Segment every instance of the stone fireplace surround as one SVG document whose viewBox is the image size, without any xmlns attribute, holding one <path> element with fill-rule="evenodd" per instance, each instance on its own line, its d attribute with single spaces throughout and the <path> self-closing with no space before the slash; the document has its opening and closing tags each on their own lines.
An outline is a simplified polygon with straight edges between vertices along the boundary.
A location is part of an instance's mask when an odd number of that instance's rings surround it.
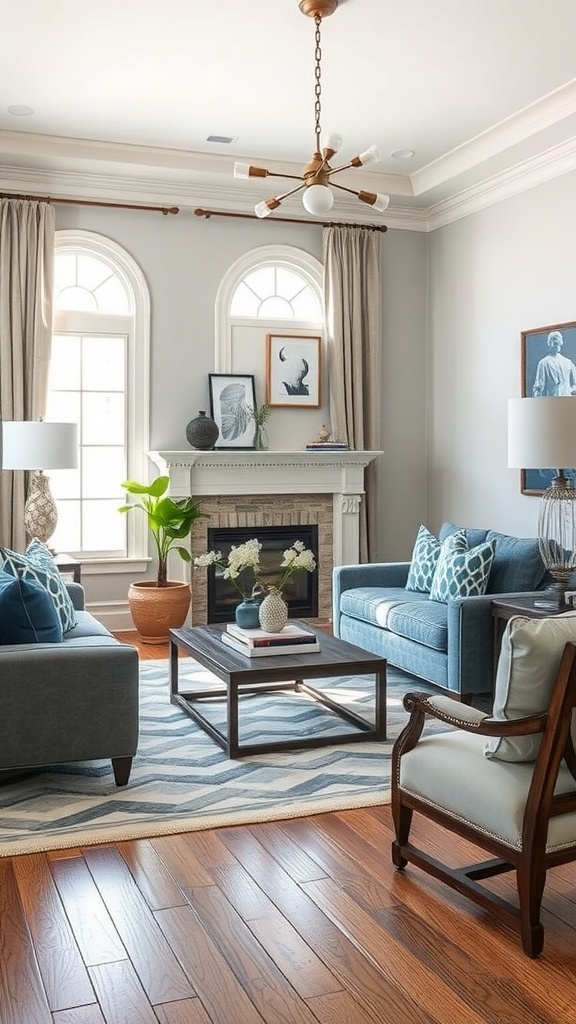
<svg viewBox="0 0 576 1024">
<path fill-rule="evenodd" d="M 202 499 L 202 508 L 210 518 L 198 521 L 192 533 L 192 556 L 207 550 L 207 532 L 209 527 L 265 526 L 318 524 L 319 618 L 331 618 L 331 578 L 333 566 L 359 562 L 359 515 L 364 488 L 364 471 L 367 465 L 381 453 L 376 451 L 333 451 L 329 452 L 230 450 L 192 451 L 157 451 L 149 453 L 149 457 L 159 471 L 170 476 L 170 495 L 175 498 L 191 495 Z M 192 624 L 205 624 L 207 616 L 207 583 L 205 570 L 194 570 L 191 575 L 192 597 Z M 179 560 L 180 578 L 189 579 L 189 567 Z M 170 574 L 176 579 L 175 566 Z"/>
</svg>

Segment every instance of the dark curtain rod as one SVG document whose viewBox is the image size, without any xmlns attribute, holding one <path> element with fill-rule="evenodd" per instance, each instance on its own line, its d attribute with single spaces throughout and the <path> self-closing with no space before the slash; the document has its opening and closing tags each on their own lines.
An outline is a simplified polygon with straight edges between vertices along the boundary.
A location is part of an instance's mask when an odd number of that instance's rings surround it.
<svg viewBox="0 0 576 1024">
<path fill-rule="evenodd" d="M 272 216 L 269 220 L 270 223 L 277 222 L 283 222 L 299 224 L 307 224 L 324 227 L 350 227 L 358 229 L 363 228 L 383 233 L 388 230 L 387 225 L 379 225 L 349 224 L 338 222 L 323 222 L 316 220 Z M 202 217 L 209 219 L 212 217 L 220 217 L 239 218 L 257 220 L 263 220 L 254 214 L 236 213 L 196 208 L 194 211 L 195 216 Z"/>
<path fill-rule="evenodd" d="M 162 213 L 164 216 L 179 213 L 179 208 L 174 206 L 170 207 L 141 205 L 125 203 L 117 203 L 61 198 L 55 198 L 48 196 L 24 195 L 20 194 L 0 193 L 0 199 L 16 199 L 30 201 L 46 202 L 52 204 L 66 204 L 87 206 L 108 208 L 137 210 Z"/>
</svg>

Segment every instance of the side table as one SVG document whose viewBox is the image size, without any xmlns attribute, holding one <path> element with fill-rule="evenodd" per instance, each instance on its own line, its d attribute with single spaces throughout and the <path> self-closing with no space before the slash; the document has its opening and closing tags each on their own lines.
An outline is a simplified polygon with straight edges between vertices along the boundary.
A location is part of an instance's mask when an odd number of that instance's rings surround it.
<svg viewBox="0 0 576 1024">
<path fill-rule="evenodd" d="M 54 561 L 60 573 L 64 576 L 71 577 L 74 582 L 81 583 L 82 567 L 82 563 L 77 559 L 65 553 L 59 553 L 54 556 Z"/>
<path fill-rule="evenodd" d="M 502 638 L 506 623 L 511 618 L 516 615 L 520 615 L 533 619 L 545 618 L 562 614 L 571 610 L 571 605 L 556 605 L 552 599 L 546 596 L 546 591 L 541 593 L 500 599 L 496 597 L 491 603 L 491 612 L 494 620 L 493 643 L 493 661 L 495 678 Z"/>
</svg>

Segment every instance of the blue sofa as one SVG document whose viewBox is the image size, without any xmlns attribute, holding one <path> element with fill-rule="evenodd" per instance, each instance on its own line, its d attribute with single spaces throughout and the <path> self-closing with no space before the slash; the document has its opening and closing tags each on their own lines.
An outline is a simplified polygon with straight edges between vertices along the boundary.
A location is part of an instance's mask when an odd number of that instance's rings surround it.
<svg viewBox="0 0 576 1024">
<path fill-rule="evenodd" d="M 492 691 L 494 659 L 494 628 L 490 601 L 497 595 L 509 595 L 538 591 L 550 584 L 535 538 L 519 538 L 489 530 L 460 527 L 445 521 L 437 538 L 442 542 L 451 534 L 463 530 L 470 549 L 491 540 L 495 541 L 495 552 L 485 596 L 451 598 L 445 602 L 430 599 L 429 594 L 405 589 L 411 562 L 373 563 L 336 567 L 333 572 L 333 635 L 387 659 L 391 665 L 432 683 L 467 702 L 474 694 Z"/>
</svg>

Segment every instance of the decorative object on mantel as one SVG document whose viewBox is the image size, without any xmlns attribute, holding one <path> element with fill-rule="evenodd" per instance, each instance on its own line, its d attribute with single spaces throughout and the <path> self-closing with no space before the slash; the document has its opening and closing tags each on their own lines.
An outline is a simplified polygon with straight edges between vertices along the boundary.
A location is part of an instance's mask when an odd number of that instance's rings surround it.
<svg viewBox="0 0 576 1024">
<path fill-rule="evenodd" d="M 254 449 L 262 451 L 269 449 L 269 442 L 266 423 L 270 416 L 272 410 L 268 404 L 264 404 L 259 407 L 255 406 L 249 406 L 248 409 L 249 416 L 253 419 L 255 427 L 254 438 Z"/>
<path fill-rule="evenodd" d="M 305 547 L 303 541 L 295 541 L 293 545 L 284 551 L 278 578 L 272 583 L 263 572 L 260 560 L 261 543 L 254 538 L 240 545 L 232 546 L 226 560 L 220 551 L 211 551 L 195 557 L 193 563 L 195 567 L 214 567 L 221 571 L 223 578 L 231 582 L 243 598 L 242 604 L 245 606 L 248 600 L 266 594 L 259 607 L 259 620 L 261 628 L 270 632 L 279 632 L 287 621 L 288 615 L 287 607 L 282 597 L 282 588 L 293 573 L 299 571 L 313 572 L 316 568 L 316 562 L 313 552 Z M 280 612 L 278 597 L 282 603 L 286 612 L 282 625 L 276 625 L 278 618 L 274 618 L 275 625 L 264 625 L 262 607 L 272 608 L 272 615 L 279 616 Z M 265 622 L 271 622 L 270 613 L 265 611 L 264 616 Z M 237 622 L 245 628 L 252 628 L 245 622 Z M 249 614 L 244 606 L 241 615 Z M 275 599 L 268 602 L 269 597 Z"/>
<path fill-rule="evenodd" d="M 318 439 L 307 443 L 306 448 L 307 451 L 322 450 L 350 450 L 347 442 L 339 442 L 331 439 L 331 433 L 326 424 L 322 424 L 318 433 Z"/>
<path fill-rule="evenodd" d="M 155 544 L 158 561 L 157 581 L 140 581 L 129 584 L 128 600 L 134 624 L 144 643 L 160 643 L 167 640 L 170 628 L 178 628 L 184 624 L 191 603 L 191 589 L 188 583 L 167 580 L 167 564 L 169 551 L 174 551 L 185 561 L 190 562 L 190 552 L 176 541 L 188 538 L 196 521 L 201 518 L 208 518 L 193 498 L 172 499 L 166 495 L 169 484 L 169 476 L 160 476 L 147 486 L 133 481 L 125 481 L 122 486 L 127 492 L 138 497 L 139 501 L 120 507 L 119 512 L 127 513 L 137 508 L 144 512 Z"/>
<path fill-rule="evenodd" d="M 206 411 L 199 411 L 198 416 L 190 421 L 187 425 L 186 430 L 186 437 L 190 445 L 194 448 L 200 450 L 213 450 L 220 433 L 219 427 L 211 417 L 207 416 Z"/>
<path fill-rule="evenodd" d="M 315 101 L 314 105 L 315 123 L 314 131 L 315 141 L 314 151 L 309 162 L 303 167 L 299 184 L 285 192 L 258 203 L 255 207 L 255 214 L 261 218 L 267 217 L 280 206 L 283 199 L 303 190 L 302 201 L 304 207 L 311 215 L 323 217 L 330 211 L 334 203 L 333 187 L 353 195 L 379 212 L 386 210 L 390 201 L 390 196 L 362 190 L 358 191 L 336 184 L 332 179 L 338 173 L 349 168 L 356 168 L 380 160 L 377 148 L 373 145 L 346 163 L 335 168 L 330 167 L 329 160 L 339 152 L 343 143 L 342 137 L 334 133 L 321 138 L 321 19 L 330 16 L 338 8 L 338 0 L 300 0 L 299 9 L 304 14 L 315 19 L 315 44 L 314 48 L 315 70 Z M 239 179 L 275 177 L 286 178 L 296 178 L 294 174 L 274 172 L 237 161 L 234 167 L 234 177 Z"/>
</svg>

